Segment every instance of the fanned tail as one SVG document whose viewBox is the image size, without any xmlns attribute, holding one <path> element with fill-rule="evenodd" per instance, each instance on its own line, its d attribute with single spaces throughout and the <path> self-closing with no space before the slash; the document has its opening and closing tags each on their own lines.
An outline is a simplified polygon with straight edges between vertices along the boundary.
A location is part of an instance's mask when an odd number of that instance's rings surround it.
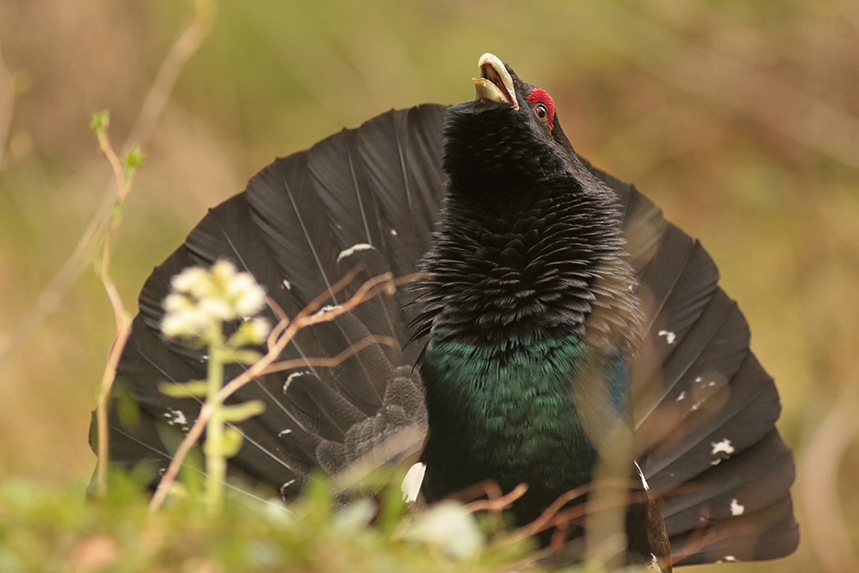
<svg viewBox="0 0 859 573">
<path fill-rule="evenodd" d="M 746 320 L 736 305 L 718 285 L 719 271 L 700 243 L 672 224 L 665 221 L 660 210 L 634 188 L 590 166 L 591 170 L 620 195 L 626 208 L 624 226 L 631 263 L 639 273 L 640 289 L 650 321 L 644 351 L 633 366 L 631 383 L 633 418 L 640 447 L 638 462 L 648 482 L 665 500 L 662 509 L 676 565 L 724 561 L 769 559 L 790 554 L 798 546 L 799 534 L 793 515 L 790 488 L 795 476 L 794 458 L 774 427 L 781 411 L 776 386 L 749 349 L 750 335 Z"/>
<path fill-rule="evenodd" d="M 246 190 L 211 210 L 179 249 L 154 271 L 140 294 L 140 311 L 121 361 L 110 419 L 111 463 L 131 467 L 146 461 L 156 470 L 165 468 L 177 441 L 200 412 L 199 400 L 169 398 L 157 390 L 161 381 L 181 382 L 205 377 L 205 353 L 163 338 L 159 329 L 171 277 L 190 265 L 210 265 L 221 257 L 252 273 L 275 303 L 291 317 L 357 265 L 362 271 L 344 292 L 331 294 L 330 304 L 342 304 L 365 280 L 386 272 L 402 277 L 414 271 L 415 262 L 428 250 L 444 189 L 441 161 L 444 106 L 427 105 L 377 116 L 357 129 L 345 130 L 300 153 L 279 159 L 251 179 Z M 592 173 L 618 194 L 625 209 L 623 226 L 630 263 L 636 271 L 647 313 L 647 337 L 631 371 L 632 416 L 640 446 L 638 462 L 651 487 L 664 497 L 662 509 L 675 560 L 680 564 L 773 558 L 791 553 L 799 541 L 789 490 L 795 473 L 792 455 L 774 428 L 781 410 L 775 386 L 749 349 L 749 329 L 741 312 L 718 285 L 718 270 L 702 246 L 664 218 L 660 209 L 634 188 L 586 164 Z M 230 460 L 231 472 L 252 484 L 265 482 L 291 498 L 312 469 L 319 467 L 333 474 L 406 429 L 426 432 L 426 414 L 420 380 L 413 368 L 420 345 L 407 345 L 410 294 L 400 288 L 393 297 L 377 297 L 330 322 L 303 329 L 283 352 L 282 360 L 333 357 L 372 334 L 393 337 L 398 347 L 371 345 L 333 368 L 305 367 L 264 376 L 241 389 L 233 400 L 263 399 L 266 412 L 237 426 L 245 438 L 240 454 Z M 126 392 L 139 404 L 136 415 L 123 406 Z M 241 374 L 242 366 L 231 365 L 227 377 Z"/>
<path fill-rule="evenodd" d="M 179 439 L 200 413 L 201 400 L 168 398 L 157 389 L 160 381 L 182 382 L 206 377 L 204 352 L 164 338 L 160 333 L 162 303 L 169 290 L 171 277 L 190 265 L 209 266 L 221 257 L 232 260 L 240 270 L 251 272 L 277 306 L 293 317 L 320 293 L 330 293 L 330 305 L 342 304 L 368 279 L 387 272 L 399 277 L 413 272 L 415 262 L 429 247 L 432 228 L 444 190 L 440 166 L 442 106 L 425 105 L 408 110 L 388 112 L 353 130 L 345 130 L 300 153 L 279 159 L 252 178 L 245 191 L 211 210 L 188 237 L 185 243 L 151 274 L 140 295 L 140 310 L 119 367 L 117 388 L 110 418 L 110 460 L 130 468 L 143 461 L 163 472 Z M 426 415 L 419 377 L 413 370 L 416 349 L 401 350 L 407 340 L 405 308 L 409 295 L 399 291 L 392 297 L 378 296 L 329 322 L 302 329 L 281 355 L 282 360 L 334 357 L 372 335 L 392 337 L 399 345 L 394 347 L 373 344 L 331 368 L 305 367 L 266 375 L 237 391 L 232 402 L 260 399 L 267 405 L 264 413 L 237 425 L 244 438 L 242 449 L 230 462 L 230 472 L 253 484 L 264 483 L 277 487 L 286 498 L 296 494 L 308 473 L 319 466 L 333 475 L 404 430 L 412 428 L 411 452 L 421 445 L 426 429 Z M 358 267 L 358 275 L 343 292 L 333 293 L 332 287 L 342 276 Z M 138 405 L 136 415 L 124 415 L 122 394 L 129 393 Z M 243 372 L 241 365 L 229 365 L 226 374 L 229 379 Z M 269 321 L 277 322 L 274 312 L 268 311 Z"/>
</svg>

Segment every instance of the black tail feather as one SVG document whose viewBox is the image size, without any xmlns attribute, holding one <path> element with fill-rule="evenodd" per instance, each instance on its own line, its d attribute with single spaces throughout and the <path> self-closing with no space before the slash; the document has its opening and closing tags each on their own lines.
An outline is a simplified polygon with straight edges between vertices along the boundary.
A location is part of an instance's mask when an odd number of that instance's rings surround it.
<svg viewBox="0 0 859 573">
<path fill-rule="evenodd" d="M 277 161 L 250 180 L 247 190 L 211 210 L 174 254 L 153 272 L 140 294 L 140 312 L 119 368 L 119 377 L 129 381 L 141 413 L 138 425 L 126 428 L 113 412 L 111 461 L 128 467 L 147 459 L 162 471 L 171 457 L 156 426 L 173 425 L 186 430 L 199 414 L 199 399 L 170 399 L 158 390 L 159 381 L 181 382 L 205 377 L 204 352 L 161 337 L 162 305 L 172 277 L 187 266 L 210 265 L 220 258 L 231 259 L 239 269 L 251 272 L 276 304 L 292 317 L 352 269 L 360 268 L 357 278 L 341 293 L 332 293 L 328 304 L 342 304 L 366 279 L 388 272 L 399 276 L 413 271 L 415 261 L 429 246 L 431 228 L 443 194 L 440 165 L 442 106 L 426 106 L 382 115 L 357 130 L 345 130 L 306 151 Z M 237 425 L 245 440 L 241 452 L 231 460 L 231 469 L 254 482 L 269 482 L 289 496 L 297 492 L 304 477 L 316 466 L 335 472 L 408 426 L 423 427 L 426 419 L 419 380 L 411 370 L 415 349 L 404 355 L 399 348 L 373 344 L 332 368 L 306 367 L 264 376 L 239 391 L 232 401 L 260 399 L 267 405 L 264 414 Z M 398 291 L 394 298 L 379 296 L 332 321 L 301 330 L 283 352 L 281 360 L 333 357 L 372 334 L 391 337 L 402 346 L 408 338 L 402 309 L 410 297 Z M 227 377 L 242 373 L 242 366 L 230 365 Z M 267 310 L 267 317 L 274 323 L 276 314 Z"/>
<path fill-rule="evenodd" d="M 675 226 L 662 220 L 662 213 L 635 189 L 592 168 L 595 174 L 618 192 L 626 207 L 624 225 L 632 265 L 639 271 L 640 291 L 651 319 L 644 352 L 633 367 L 632 412 L 640 447 L 639 464 L 651 487 L 666 497 L 663 514 L 675 554 L 683 554 L 681 564 L 712 562 L 730 557 L 738 560 L 767 559 L 792 553 L 798 542 L 798 527 L 793 518 L 789 490 L 795 475 L 793 457 L 773 426 L 782 411 L 774 383 L 749 349 L 749 328 L 737 305 L 718 286 L 718 269 L 701 245 Z M 699 546 L 693 541 L 703 534 L 706 543 Z"/>
</svg>

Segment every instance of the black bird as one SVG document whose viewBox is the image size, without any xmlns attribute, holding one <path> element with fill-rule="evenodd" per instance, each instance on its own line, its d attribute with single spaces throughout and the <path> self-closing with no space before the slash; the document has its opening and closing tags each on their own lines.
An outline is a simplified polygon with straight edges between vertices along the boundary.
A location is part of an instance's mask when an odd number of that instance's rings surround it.
<svg viewBox="0 0 859 573">
<path fill-rule="evenodd" d="M 318 467 L 333 475 L 392 437 L 411 435 L 409 454 L 418 451 L 429 428 L 421 459 L 427 466 L 422 491 L 430 502 L 489 478 L 506 491 L 525 481 L 530 489 L 513 507 L 520 524 L 535 517 L 562 493 L 592 481 L 598 458 L 615 457 L 659 495 L 658 512 L 651 495 L 627 513 L 629 551 L 646 559 L 670 555 L 675 565 L 775 558 L 792 553 L 799 539 L 789 490 L 795 475 L 793 456 L 773 426 L 781 413 L 776 386 L 749 349 L 749 328 L 737 305 L 718 287 L 718 269 L 701 245 L 662 217 L 662 211 L 634 188 L 597 169 L 573 151 L 548 93 L 522 81 L 493 54 L 481 58 L 476 100 L 450 107 L 428 105 L 388 112 L 273 163 L 251 179 L 245 191 L 214 208 L 144 284 L 131 337 L 122 356 L 110 420 L 110 462 L 130 468 L 143 461 L 163 469 L 170 459 L 159 426 L 187 427 L 200 411 L 199 400 L 167 398 L 157 383 L 205 378 L 204 353 L 163 337 L 159 329 L 171 277 L 190 265 L 210 265 L 222 257 L 250 272 L 290 317 L 358 264 L 363 270 L 345 291 L 331 294 L 331 305 L 342 303 L 364 280 L 388 271 L 400 277 L 420 270 L 420 280 L 392 297 L 377 297 L 332 321 L 304 329 L 284 351 L 283 358 L 334 356 L 371 333 L 394 337 L 399 346 L 372 345 L 334 368 L 310 367 L 267 375 L 238 391 L 236 402 L 256 398 L 267 403 L 264 414 L 237 425 L 246 440 L 229 470 L 252 484 L 272 484 L 286 499 L 295 496 L 308 473 Z M 140 408 L 135 423 L 122 422 L 119 396 L 129 392 Z M 243 367 L 232 365 L 226 376 L 238 375 Z"/>
</svg>

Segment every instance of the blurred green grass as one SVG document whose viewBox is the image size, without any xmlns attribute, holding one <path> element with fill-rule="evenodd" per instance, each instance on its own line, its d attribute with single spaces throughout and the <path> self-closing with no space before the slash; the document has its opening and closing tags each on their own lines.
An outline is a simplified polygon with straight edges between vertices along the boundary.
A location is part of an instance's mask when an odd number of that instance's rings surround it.
<svg viewBox="0 0 859 573">
<path fill-rule="evenodd" d="M 809 543 L 804 488 L 833 490 L 848 521 L 846 536 L 857 542 L 859 498 L 853 485 L 859 462 L 857 445 L 831 453 L 842 472 L 832 483 L 806 483 L 803 469 L 807 445 L 850 385 L 859 385 L 859 47 L 859 6 L 849 0 L 763 2 L 662 0 L 644 5 L 630 1 L 591 3 L 544 0 L 536 2 L 370 1 L 362 2 L 220 1 L 213 31 L 184 69 L 147 150 L 147 161 L 136 180 L 114 254 L 113 273 L 127 305 L 132 307 L 144 279 L 180 242 L 208 208 L 242 189 L 246 180 L 275 157 L 297 151 L 346 126 L 354 126 L 387 109 L 427 102 L 452 103 L 470 98 L 477 56 L 491 50 L 552 94 L 575 149 L 621 179 L 630 180 L 664 208 L 669 218 L 702 241 L 721 268 L 725 290 L 738 300 L 752 327 L 754 349 L 779 386 L 785 411 L 779 427 L 797 453 L 801 476 L 794 492 L 805 535 L 799 554 L 779 563 L 737 566 L 734 571 L 821 571 L 820 557 L 835 549 Z M 192 9 L 184 1 L 4 0 L 0 3 L 0 56 L 10 74 L 7 81 L 0 70 L 0 93 L 11 84 L 12 108 L 0 110 L 0 294 L 0 386 L 0 477 L 25 476 L 72 486 L 88 478 L 96 462 L 86 443 L 90 412 L 113 335 L 109 305 L 94 274 L 87 273 L 66 292 L 59 307 L 24 339 L 20 321 L 70 254 L 102 200 L 111 175 L 87 126 L 92 111 L 110 107 L 114 142 L 125 140 L 162 60 Z"/>
</svg>

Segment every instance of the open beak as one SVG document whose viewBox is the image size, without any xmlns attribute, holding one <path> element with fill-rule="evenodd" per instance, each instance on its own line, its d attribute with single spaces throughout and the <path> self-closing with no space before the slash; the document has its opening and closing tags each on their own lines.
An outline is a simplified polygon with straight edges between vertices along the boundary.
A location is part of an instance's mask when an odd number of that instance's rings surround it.
<svg viewBox="0 0 859 573">
<path fill-rule="evenodd" d="M 484 53 L 478 61 L 481 77 L 473 79 L 476 91 L 476 98 L 509 103 L 515 111 L 519 110 L 512 79 L 503 62 L 496 56 L 490 53 Z"/>
</svg>

